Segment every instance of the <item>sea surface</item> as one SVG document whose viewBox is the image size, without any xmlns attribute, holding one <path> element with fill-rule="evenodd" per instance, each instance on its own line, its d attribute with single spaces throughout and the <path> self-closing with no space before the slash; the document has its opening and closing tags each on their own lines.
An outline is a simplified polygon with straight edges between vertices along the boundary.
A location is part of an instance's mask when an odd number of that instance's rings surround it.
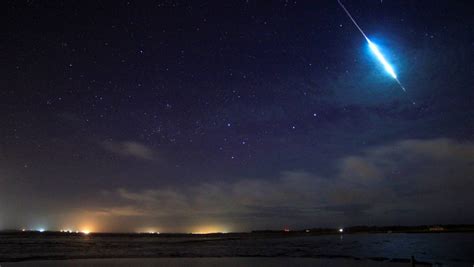
<svg viewBox="0 0 474 267">
<path fill-rule="evenodd" d="M 417 261 L 435 264 L 442 264 L 452 266 L 474 266 L 474 233 L 408 233 L 374 234 L 315 235 L 295 234 L 231 234 L 209 235 L 102 235 L 69 235 L 49 233 L 13 234 L 0 234 L 0 262 L 35 260 L 96 258 L 146 258 L 169 257 L 297 257 L 370 259 L 379 261 L 407 262 L 413 255 Z"/>
</svg>

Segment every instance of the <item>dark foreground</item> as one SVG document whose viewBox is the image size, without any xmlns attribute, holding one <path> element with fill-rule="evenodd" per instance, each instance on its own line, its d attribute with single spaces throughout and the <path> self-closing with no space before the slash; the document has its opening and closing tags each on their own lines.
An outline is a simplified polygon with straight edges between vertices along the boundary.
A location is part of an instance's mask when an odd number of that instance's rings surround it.
<svg viewBox="0 0 474 267">
<path fill-rule="evenodd" d="M 144 267 L 153 266 L 182 267 L 186 267 L 190 266 L 197 267 L 219 267 L 223 266 L 230 267 L 255 266 L 262 267 L 279 267 L 288 266 L 311 267 L 315 266 L 342 267 L 348 266 L 363 267 L 372 267 L 385 266 L 393 267 L 412 266 L 408 263 L 401 263 L 381 262 L 366 260 L 340 259 L 299 258 L 289 258 L 285 257 L 275 258 L 243 257 L 233 257 L 231 258 L 151 258 L 129 259 L 95 259 L 43 261 L 34 261 L 10 263 L 6 263 L 3 267 L 60 267 L 64 266 L 69 267 L 82 267 L 86 266 L 93 267 L 97 266 L 106 267 L 116 267 L 140 266 Z"/>
<path fill-rule="evenodd" d="M 402 263 L 409 266 L 411 256 L 422 263 L 467 266 L 474 266 L 474 233 L 405 234 L 401 233 L 383 234 L 308 235 L 300 234 L 234 234 L 173 236 L 155 235 L 64 235 L 43 234 L 0 234 L 0 260 L 2 267 L 8 262 L 28 263 L 28 261 L 35 261 L 33 266 L 39 266 L 42 260 L 48 260 L 48 266 L 56 261 L 49 260 L 92 259 L 114 258 L 113 263 L 127 262 L 133 258 L 141 258 L 139 265 L 148 261 L 165 261 L 157 258 L 189 258 L 176 261 L 177 266 L 184 266 L 183 261 L 195 261 L 198 266 L 207 266 L 225 258 L 232 258 L 227 266 L 247 266 L 238 263 L 246 260 L 257 261 L 261 258 L 270 264 L 285 258 L 290 261 L 301 261 L 302 266 L 306 266 L 303 262 L 313 262 L 308 265 L 316 266 L 323 261 L 339 262 L 344 266 L 343 260 L 359 264 L 376 263 Z M 64 263 L 73 264 L 82 261 L 58 261 L 62 267 Z M 222 259 L 208 259 L 203 263 L 197 258 L 211 258 L 217 257 Z M 86 265 L 89 266 L 101 266 L 111 262 L 103 261 L 98 265 Z M 260 266 L 266 266 L 259 263 L 254 263 Z"/>
</svg>

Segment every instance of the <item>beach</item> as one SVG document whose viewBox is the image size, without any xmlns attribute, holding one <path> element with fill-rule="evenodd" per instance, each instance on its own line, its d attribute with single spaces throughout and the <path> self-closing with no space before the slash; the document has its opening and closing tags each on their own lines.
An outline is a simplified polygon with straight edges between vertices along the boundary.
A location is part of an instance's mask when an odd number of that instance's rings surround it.
<svg viewBox="0 0 474 267">
<path fill-rule="evenodd" d="M 159 266 L 182 267 L 186 266 L 205 267 L 216 267 L 220 266 L 233 267 L 250 266 L 269 267 L 292 266 L 314 266 L 343 267 L 347 266 L 364 267 L 375 267 L 382 266 L 386 267 L 393 266 L 411 266 L 411 263 L 389 262 L 383 262 L 371 260 L 341 259 L 343 258 L 334 259 L 322 258 L 305 258 L 283 257 L 279 258 L 257 257 L 237 257 L 209 258 L 139 258 L 133 259 L 129 258 L 97 259 L 54 260 L 34 261 L 21 262 L 1 263 L 1 267 L 31 267 L 35 266 L 42 267 L 57 267 L 62 266 L 73 267 L 86 266 L 90 267 L 109 266 L 117 266 L 121 267 L 132 266 Z"/>
</svg>

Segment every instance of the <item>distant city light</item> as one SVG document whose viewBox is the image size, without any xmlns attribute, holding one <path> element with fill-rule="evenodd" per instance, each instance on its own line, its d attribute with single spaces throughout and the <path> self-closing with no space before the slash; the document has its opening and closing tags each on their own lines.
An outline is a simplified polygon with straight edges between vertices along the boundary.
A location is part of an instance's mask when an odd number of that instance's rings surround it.
<svg viewBox="0 0 474 267">
<path fill-rule="evenodd" d="M 137 229 L 137 233 L 144 234 L 160 234 L 159 229 L 154 227 L 145 227 Z"/>
<path fill-rule="evenodd" d="M 344 229 L 342 228 L 340 228 L 339 231 L 341 233 L 343 233 Z"/>
<path fill-rule="evenodd" d="M 38 231 L 40 232 L 44 232 L 46 230 L 43 228 L 39 228 Z"/>
<path fill-rule="evenodd" d="M 220 233 L 227 233 L 229 232 L 228 229 L 224 228 L 223 226 L 215 225 L 208 225 L 210 226 L 206 226 L 196 227 L 195 231 L 190 232 L 193 234 L 203 234 Z"/>
</svg>

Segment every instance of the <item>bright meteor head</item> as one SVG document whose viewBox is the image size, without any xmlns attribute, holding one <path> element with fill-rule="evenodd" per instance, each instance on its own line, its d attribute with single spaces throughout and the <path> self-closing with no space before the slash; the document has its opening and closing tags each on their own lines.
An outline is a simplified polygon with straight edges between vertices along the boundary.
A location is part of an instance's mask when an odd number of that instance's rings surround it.
<svg viewBox="0 0 474 267">
<path fill-rule="evenodd" d="M 342 3 L 341 0 L 338 0 L 339 5 L 340 5 L 347 15 L 349 17 L 356 27 L 367 41 L 372 52 L 376 55 L 377 59 L 381 62 L 385 69 L 396 81 L 400 86 L 403 91 L 406 91 L 405 88 L 398 79 L 393 68 L 392 67 L 387 61 L 382 54 L 376 45 L 370 41 L 362 29 L 357 23 L 350 13 Z"/>
<path fill-rule="evenodd" d="M 397 79 L 397 75 L 395 74 L 394 70 L 390 64 L 389 64 L 380 51 L 377 46 L 373 43 L 367 38 L 366 38 L 368 42 L 370 48 L 372 52 L 376 55 L 377 59 L 381 62 L 387 72 L 395 79 Z"/>
</svg>

